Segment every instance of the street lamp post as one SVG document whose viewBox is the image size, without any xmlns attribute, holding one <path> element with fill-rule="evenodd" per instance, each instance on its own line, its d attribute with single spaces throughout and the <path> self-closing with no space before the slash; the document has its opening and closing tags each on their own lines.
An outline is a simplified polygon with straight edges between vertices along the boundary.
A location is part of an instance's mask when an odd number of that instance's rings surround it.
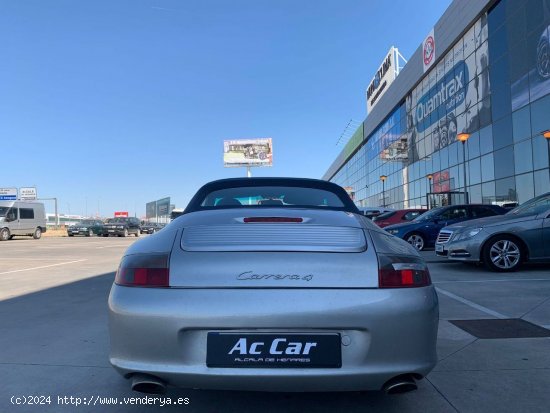
<svg viewBox="0 0 550 413">
<path fill-rule="evenodd" d="M 550 167 L 550 130 L 545 130 L 547 131 L 542 132 L 543 137 L 547 140 L 548 146 L 548 151 L 549 165 Z M 549 170 L 550 172 L 550 169 Z"/>
<path fill-rule="evenodd" d="M 381 175 L 380 178 L 381 182 L 382 180 L 383 190 L 383 205 L 384 209 L 386 207 L 385 200 L 385 181 L 387 178 L 387 176 L 385 175 Z"/>
<path fill-rule="evenodd" d="M 463 164 L 464 172 L 464 183 L 465 203 L 469 205 L 469 198 L 467 189 L 467 185 L 466 164 L 466 158 L 465 145 L 470 136 L 470 134 L 466 133 L 460 133 L 456 136 L 458 141 L 462 142 L 463 151 L 463 155 L 464 165 Z"/>
<path fill-rule="evenodd" d="M 433 175 L 431 174 L 429 174 L 425 176 L 427 178 L 429 182 L 428 193 L 431 194 L 432 192 L 432 183 Z M 428 195 L 427 202 L 428 209 L 431 209 L 431 202 L 430 195 Z"/>
</svg>

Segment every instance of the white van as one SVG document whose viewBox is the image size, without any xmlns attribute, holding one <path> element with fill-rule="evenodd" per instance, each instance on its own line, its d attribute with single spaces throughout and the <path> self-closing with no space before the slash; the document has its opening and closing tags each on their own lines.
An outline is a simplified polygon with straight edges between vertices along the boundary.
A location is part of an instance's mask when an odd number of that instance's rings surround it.
<svg viewBox="0 0 550 413">
<path fill-rule="evenodd" d="M 46 231 L 46 220 L 44 204 L 36 202 L 16 201 L 0 201 L 0 241 L 5 241 L 11 239 L 15 236 L 31 236 L 35 239 L 41 238 L 42 233 Z"/>
</svg>

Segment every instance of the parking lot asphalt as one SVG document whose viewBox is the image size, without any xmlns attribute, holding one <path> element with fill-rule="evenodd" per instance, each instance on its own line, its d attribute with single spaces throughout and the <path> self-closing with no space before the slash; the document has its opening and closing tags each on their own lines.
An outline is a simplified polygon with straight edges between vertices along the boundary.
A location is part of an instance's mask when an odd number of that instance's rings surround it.
<svg viewBox="0 0 550 413">
<path fill-rule="evenodd" d="M 426 379 L 419 381 L 417 391 L 401 395 L 389 396 L 376 392 L 324 393 L 270 393 L 203 391 L 170 388 L 162 399 L 152 399 L 131 391 L 128 383 L 109 366 L 108 355 L 107 299 L 118 262 L 124 251 L 136 238 L 68 238 L 18 239 L 0 244 L 0 412 L 143 412 L 148 411 L 231 412 L 331 412 L 335 411 L 358 412 L 549 412 L 550 405 L 550 337 L 480 339 L 453 324 L 455 320 L 495 320 L 520 319 L 550 330 L 550 266 L 529 266 L 513 274 L 489 273 L 482 267 L 445 261 L 428 251 L 422 253 L 429 263 L 430 272 L 440 299 L 440 319 L 438 341 L 439 363 Z"/>
</svg>

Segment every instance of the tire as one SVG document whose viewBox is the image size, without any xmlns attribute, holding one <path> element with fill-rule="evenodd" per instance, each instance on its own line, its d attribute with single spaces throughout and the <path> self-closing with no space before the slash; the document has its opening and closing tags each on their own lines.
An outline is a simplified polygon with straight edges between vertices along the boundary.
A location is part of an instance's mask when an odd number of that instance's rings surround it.
<svg viewBox="0 0 550 413">
<path fill-rule="evenodd" d="M 33 234 L 33 238 L 36 239 L 40 239 L 42 235 L 42 231 L 41 228 L 37 227 L 34 232 Z"/>
<path fill-rule="evenodd" d="M 128 237 L 128 230 L 129 229 L 125 228 L 122 236 L 124 237 Z"/>
<path fill-rule="evenodd" d="M 73 237 L 75 235 L 72 234 L 68 234 L 69 237 Z"/>
<path fill-rule="evenodd" d="M 85 235 L 86 237 L 90 237 L 93 236 L 93 231 L 90 229 Z"/>
<path fill-rule="evenodd" d="M 103 234 L 103 237 L 108 237 L 109 236 L 108 232 L 107 234 Z"/>
<path fill-rule="evenodd" d="M 140 235 L 141 234 L 139 228 L 135 234 L 135 237 L 139 237 Z"/>
<path fill-rule="evenodd" d="M 490 239 L 486 244 L 483 251 L 484 264 L 492 271 L 499 272 L 512 272 L 517 270 L 521 265 L 524 257 L 524 253 L 522 249 L 522 245 L 513 237 L 503 235 Z"/>
<path fill-rule="evenodd" d="M 0 230 L 0 241 L 6 241 L 10 239 L 11 239 L 11 237 L 9 229 L 5 228 L 4 228 Z"/>
<path fill-rule="evenodd" d="M 417 233 L 412 233 L 408 235 L 407 235 L 405 239 L 408 243 L 412 245 L 417 251 L 420 251 L 424 250 L 425 246 L 425 240 L 423 236 L 421 234 Z"/>
</svg>

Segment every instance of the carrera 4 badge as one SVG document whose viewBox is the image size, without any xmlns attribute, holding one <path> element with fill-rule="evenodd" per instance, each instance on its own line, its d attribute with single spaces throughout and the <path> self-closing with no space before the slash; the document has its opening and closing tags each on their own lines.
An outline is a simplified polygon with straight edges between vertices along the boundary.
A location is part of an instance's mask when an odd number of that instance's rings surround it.
<svg viewBox="0 0 550 413">
<path fill-rule="evenodd" d="M 285 280 L 305 281 L 309 281 L 313 279 L 314 275 L 312 274 L 305 275 L 293 274 L 257 274 L 252 271 L 241 272 L 237 277 L 237 280 L 271 280 L 269 279 L 278 280 Z"/>
</svg>

